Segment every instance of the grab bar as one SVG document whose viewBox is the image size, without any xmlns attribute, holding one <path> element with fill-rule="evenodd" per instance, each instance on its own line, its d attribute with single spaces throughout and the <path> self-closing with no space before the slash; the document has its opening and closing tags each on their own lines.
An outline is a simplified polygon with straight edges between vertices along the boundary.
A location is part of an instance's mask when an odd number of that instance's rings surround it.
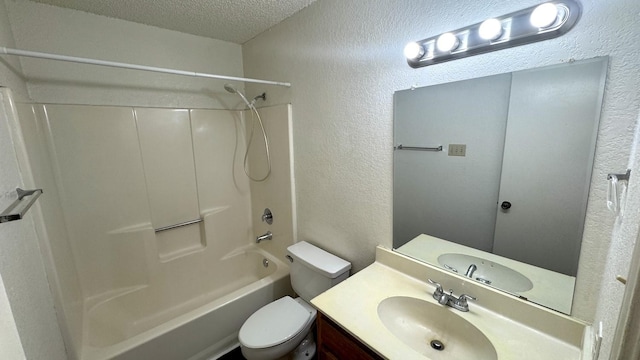
<svg viewBox="0 0 640 360">
<path fill-rule="evenodd" d="M 199 223 L 203 221 L 202 219 L 194 219 L 196 220 L 192 220 L 181 223 L 176 224 L 163 227 L 154 230 L 155 232 L 156 233 L 172 229 L 189 225 Z"/>
<path fill-rule="evenodd" d="M 0 223 L 8 222 L 22 219 L 27 212 L 30 208 L 43 192 L 43 189 L 27 190 L 23 190 L 19 188 L 16 188 L 16 192 L 18 197 L 11 205 L 0 214 Z M 31 197 L 28 202 L 26 202 L 21 211 L 12 212 L 22 201 L 26 197 Z"/>
<path fill-rule="evenodd" d="M 401 143 L 394 148 L 396 150 L 408 150 L 427 151 L 431 151 L 438 152 L 443 150 L 443 146 L 433 147 L 421 147 L 407 146 L 403 146 Z"/>
</svg>

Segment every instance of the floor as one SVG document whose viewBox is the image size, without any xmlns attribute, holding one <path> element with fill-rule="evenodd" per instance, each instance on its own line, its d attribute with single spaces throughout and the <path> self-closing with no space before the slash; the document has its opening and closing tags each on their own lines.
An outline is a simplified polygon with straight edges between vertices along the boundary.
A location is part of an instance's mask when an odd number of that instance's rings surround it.
<svg viewBox="0 0 640 360">
<path fill-rule="evenodd" d="M 238 347 L 228 353 L 219 358 L 218 360 L 247 360 L 242 356 L 241 349 Z"/>
</svg>

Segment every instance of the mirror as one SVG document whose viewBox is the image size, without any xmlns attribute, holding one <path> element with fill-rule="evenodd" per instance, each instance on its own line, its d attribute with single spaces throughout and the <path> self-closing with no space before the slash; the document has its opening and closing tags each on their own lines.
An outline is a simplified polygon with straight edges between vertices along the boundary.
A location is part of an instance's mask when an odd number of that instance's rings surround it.
<svg viewBox="0 0 640 360">
<path fill-rule="evenodd" d="M 581 61 L 396 92 L 394 96 L 394 140 L 393 239 L 394 249 L 404 254 L 568 314 L 570 310 L 578 264 L 608 59 L 596 58 Z M 531 280 L 532 287 L 526 290 L 515 281 L 524 278 Z"/>
</svg>

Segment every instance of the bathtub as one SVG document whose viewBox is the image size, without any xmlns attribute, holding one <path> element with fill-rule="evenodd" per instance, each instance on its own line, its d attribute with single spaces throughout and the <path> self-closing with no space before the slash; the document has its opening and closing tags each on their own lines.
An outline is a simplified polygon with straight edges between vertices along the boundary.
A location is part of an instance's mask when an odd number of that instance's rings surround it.
<svg viewBox="0 0 640 360">
<path fill-rule="evenodd" d="M 278 298 L 292 293 L 289 277 L 289 266 L 255 245 L 237 250 L 221 259 L 220 263 L 210 265 L 218 269 L 218 276 L 211 276 L 206 285 L 196 291 L 182 291 L 173 293 L 165 289 L 160 289 L 152 284 L 124 290 L 118 294 L 86 307 L 83 323 L 83 343 L 80 360 L 103 360 L 107 359 L 130 360 L 177 360 L 181 359 L 196 360 L 215 358 L 238 345 L 237 334 L 242 324 L 254 311 Z"/>
</svg>

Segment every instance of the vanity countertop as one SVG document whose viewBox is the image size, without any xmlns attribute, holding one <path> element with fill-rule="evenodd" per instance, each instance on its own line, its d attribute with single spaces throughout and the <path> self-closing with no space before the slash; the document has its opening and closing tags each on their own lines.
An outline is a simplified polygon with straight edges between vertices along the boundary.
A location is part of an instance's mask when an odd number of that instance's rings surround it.
<svg viewBox="0 0 640 360">
<path fill-rule="evenodd" d="M 432 296 L 435 287 L 426 283 L 427 276 L 442 283 L 445 289 L 452 288 L 456 294 L 465 293 L 475 295 L 479 301 L 469 301 L 470 312 L 463 312 L 449 308 L 453 315 L 462 317 L 482 331 L 495 347 L 499 360 L 525 359 L 530 360 L 541 359 L 586 360 L 592 357 L 583 353 L 582 348 L 590 348 L 590 328 L 586 324 L 566 316 L 503 294 L 493 289 L 452 277 L 441 270 L 379 247 L 376 254 L 376 262 L 339 284 L 313 299 L 311 303 L 320 311 L 379 354 L 388 359 L 427 359 L 403 343 L 386 328 L 378 316 L 378 306 L 381 301 L 391 296 L 403 296 L 416 298 L 438 305 Z"/>
</svg>

